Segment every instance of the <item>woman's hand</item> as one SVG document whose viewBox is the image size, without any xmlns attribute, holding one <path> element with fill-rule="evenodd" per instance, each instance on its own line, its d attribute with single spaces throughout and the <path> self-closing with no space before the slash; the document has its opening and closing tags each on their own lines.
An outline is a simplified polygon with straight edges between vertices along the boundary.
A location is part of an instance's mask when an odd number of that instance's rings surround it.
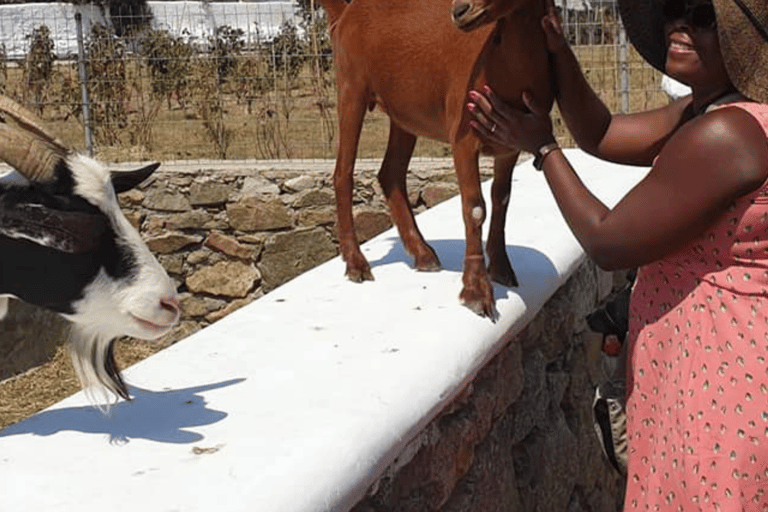
<svg viewBox="0 0 768 512">
<path fill-rule="evenodd" d="M 552 0 L 545 0 L 547 12 L 540 22 L 545 33 L 548 51 L 554 54 L 559 52 L 568 47 L 568 45 L 563 32 L 562 23 L 556 7 Z"/>
<path fill-rule="evenodd" d="M 543 108 L 538 106 L 531 94 L 526 91 L 522 96 L 523 101 L 529 111 L 525 112 L 514 108 L 497 97 L 489 87 L 484 86 L 482 92 L 471 90 L 469 94 L 470 101 L 466 107 L 473 117 L 469 124 L 488 145 L 512 149 L 521 149 L 530 153 L 534 153 L 543 146 L 555 141 L 552 131 L 552 124 L 548 112 Z"/>
</svg>

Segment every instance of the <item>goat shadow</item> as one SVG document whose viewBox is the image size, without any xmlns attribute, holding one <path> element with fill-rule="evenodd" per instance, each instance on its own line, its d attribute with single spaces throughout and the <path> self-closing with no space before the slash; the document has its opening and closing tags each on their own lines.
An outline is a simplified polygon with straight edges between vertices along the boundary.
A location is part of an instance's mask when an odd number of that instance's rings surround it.
<svg viewBox="0 0 768 512">
<path fill-rule="evenodd" d="M 520 287 L 524 287 L 528 283 L 539 282 L 548 277 L 556 277 L 558 273 L 556 268 L 550 259 L 543 253 L 531 247 L 507 245 L 507 252 L 518 279 Z M 465 247 L 465 241 L 457 239 L 443 239 L 441 240 L 427 240 L 428 244 L 437 252 L 443 271 L 462 273 Z M 407 253 L 399 238 L 395 236 L 387 239 L 391 246 L 388 253 L 377 259 L 371 260 L 370 263 L 375 274 L 375 267 L 395 263 L 404 263 L 413 267 L 413 257 Z M 518 288 L 509 288 L 494 282 L 494 296 L 496 300 L 509 297 Z"/>
<path fill-rule="evenodd" d="M 120 402 L 112 406 L 107 415 L 91 405 L 43 411 L 0 432 L 0 438 L 26 434 L 49 436 L 67 430 L 93 434 L 107 434 L 111 444 L 126 444 L 132 439 L 144 439 L 164 443 L 180 444 L 197 442 L 203 439 L 203 435 L 190 430 L 195 427 L 213 424 L 227 417 L 228 413 L 208 408 L 206 400 L 199 393 L 241 383 L 244 377 L 211 384 L 176 390 L 155 391 L 129 386 L 133 400 Z"/>
</svg>

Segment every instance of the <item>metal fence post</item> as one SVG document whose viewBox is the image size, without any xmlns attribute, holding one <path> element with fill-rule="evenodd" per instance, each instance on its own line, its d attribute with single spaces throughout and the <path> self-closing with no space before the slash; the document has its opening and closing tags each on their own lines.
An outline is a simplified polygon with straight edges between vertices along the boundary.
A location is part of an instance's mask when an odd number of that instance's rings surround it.
<svg viewBox="0 0 768 512">
<path fill-rule="evenodd" d="M 619 36 L 619 65 L 621 96 L 621 113 L 629 113 L 629 81 L 628 58 L 627 54 L 628 50 L 626 33 L 622 22 L 618 22 Z"/>
<path fill-rule="evenodd" d="M 93 148 L 92 125 L 90 111 L 89 97 L 87 87 L 87 83 L 86 60 L 82 24 L 82 15 L 78 11 L 75 16 L 77 36 L 78 52 L 78 70 L 81 84 L 82 96 L 82 108 L 84 123 L 84 130 L 86 149 L 89 156 L 93 157 Z"/>
</svg>

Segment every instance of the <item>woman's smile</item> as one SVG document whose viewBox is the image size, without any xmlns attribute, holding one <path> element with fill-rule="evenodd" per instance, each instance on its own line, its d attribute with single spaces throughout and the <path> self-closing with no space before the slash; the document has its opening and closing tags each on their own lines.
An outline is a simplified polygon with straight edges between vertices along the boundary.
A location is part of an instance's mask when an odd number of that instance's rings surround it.
<svg viewBox="0 0 768 512">
<path fill-rule="evenodd" d="M 692 53 L 696 53 L 695 47 L 690 39 L 683 34 L 678 33 L 671 36 L 668 48 L 668 54 L 683 54 L 687 55 Z"/>
</svg>

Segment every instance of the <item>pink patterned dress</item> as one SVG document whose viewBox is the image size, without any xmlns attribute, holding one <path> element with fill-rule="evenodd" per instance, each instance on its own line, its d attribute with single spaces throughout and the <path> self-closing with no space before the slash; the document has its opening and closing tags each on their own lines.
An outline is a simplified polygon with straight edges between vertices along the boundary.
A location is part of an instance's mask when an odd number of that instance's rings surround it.
<svg viewBox="0 0 768 512">
<path fill-rule="evenodd" d="M 630 353 L 628 373 L 627 431 L 628 439 L 628 479 L 624 510 L 756 512 L 768 511 L 768 181 L 759 190 L 737 200 L 726 215 L 687 248 L 639 269 L 630 306 Z M 752 114 L 768 133 L 768 105 L 744 102 L 733 104 Z"/>
</svg>

